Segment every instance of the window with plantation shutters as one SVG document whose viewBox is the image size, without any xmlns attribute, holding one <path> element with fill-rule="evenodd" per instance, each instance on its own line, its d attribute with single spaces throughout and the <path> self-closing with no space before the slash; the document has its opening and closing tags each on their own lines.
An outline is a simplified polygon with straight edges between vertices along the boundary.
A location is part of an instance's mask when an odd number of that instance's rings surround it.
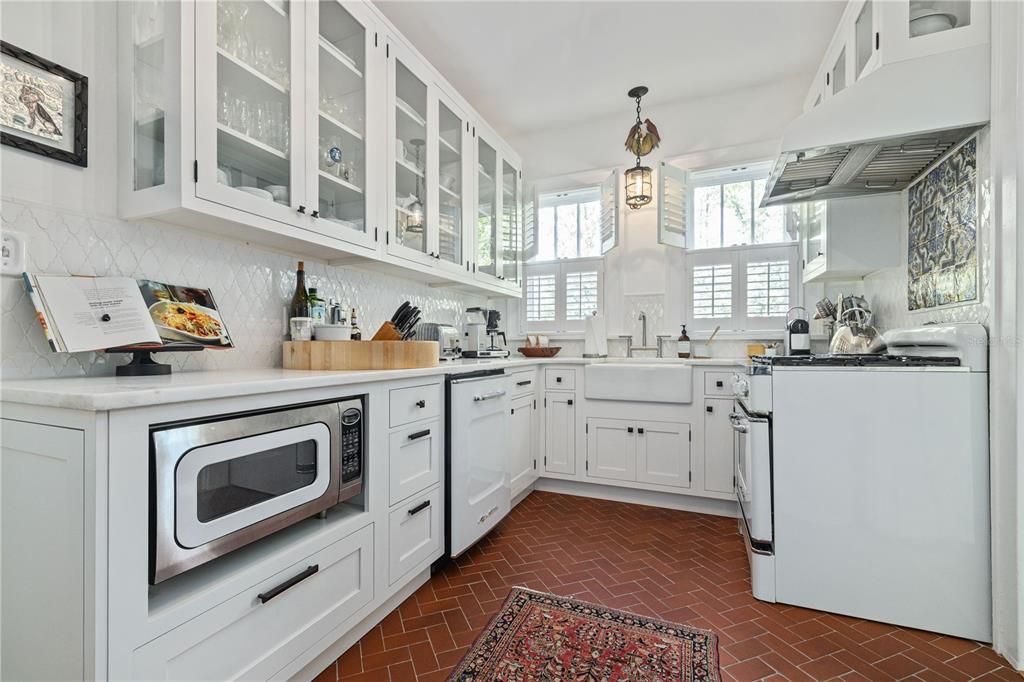
<svg viewBox="0 0 1024 682">
<path fill-rule="evenodd" d="M 591 315 L 598 310 L 598 271 L 582 271 L 566 273 L 566 320 L 581 320 Z"/>
<path fill-rule="evenodd" d="M 522 333 L 577 333 L 583 331 L 586 317 L 602 312 L 603 298 L 603 259 L 597 257 L 542 263 L 526 263 L 524 287 L 519 316 Z"/>
<path fill-rule="evenodd" d="M 732 317 L 732 264 L 721 264 L 694 267 L 692 276 L 693 304 L 693 317 L 697 319 L 728 318 Z"/>
<path fill-rule="evenodd" d="M 556 318 L 556 275 L 550 274 L 539 274 L 537 275 L 527 275 L 525 284 L 526 290 L 524 299 L 526 310 L 526 322 L 553 322 Z"/>
<path fill-rule="evenodd" d="M 687 278 L 687 299 L 690 303 L 687 320 L 689 331 L 708 332 L 719 326 L 724 333 L 751 333 L 756 339 L 758 332 L 773 331 L 777 333 L 784 329 L 786 312 L 794 305 L 798 305 L 798 248 L 796 244 L 761 245 L 689 251 L 686 258 Z"/>
<path fill-rule="evenodd" d="M 773 317 L 784 316 L 790 307 L 790 270 L 788 260 L 756 262 L 747 262 L 747 317 Z"/>
</svg>

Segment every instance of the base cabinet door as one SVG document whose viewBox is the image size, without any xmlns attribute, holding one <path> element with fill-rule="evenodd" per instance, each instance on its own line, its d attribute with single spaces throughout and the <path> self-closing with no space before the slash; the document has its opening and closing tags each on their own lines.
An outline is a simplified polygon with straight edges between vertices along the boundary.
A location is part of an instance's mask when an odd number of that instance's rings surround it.
<svg viewBox="0 0 1024 682">
<path fill-rule="evenodd" d="M 533 483 L 537 477 L 536 458 L 536 415 L 534 409 L 534 400 L 531 395 L 513 400 L 510 417 L 510 440 L 511 444 L 510 465 L 511 493 L 513 498 Z"/>
<path fill-rule="evenodd" d="M 704 490 L 731 495 L 734 489 L 734 433 L 729 417 L 734 401 L 727 399 L 705 399 L 704 428 Z"/>
<path fill-rule="evenodd" d="M 636 481 L 640 482 L 686 488 L 690 487 L 691 477 L 690 425 L 683 423 L 655 422 L 646 422 L 637 424 L 637 460 Z"/>
<path fill-rule="evenodd" d="M 282 668 L 372 600 L 374 579 L 373 560 L 373 542 L 374 526 L 370 524 L 273 576 L 236 595 L 135 651 L 133 659 L 133 678 L 153 680 L 197 680 L 270 679 Z"/>
<path fill-rule="evenodd" d="M 423 495 L 411 498 L 390 513 L 389 528 L 389 584 L 393 584 L 405 575 L 428 559 L 436 558 L 443 544 L 443 527 L 441 491 L 439 487 Z"/>
<path fill-rule="evenodd" d="M 628 481 L 636 481 L 636 450 L 637 442 L 636 425 L 633 421 L 601 418 L 589 418 L 587 422 L 587 476 Z"/>
<path fill-rule="evenodd" d="M 575 394 L 563 394 L 549 393 L 545 399 L 545 444 L 544 467 L 545 471 L 551 473 L 575 474 Z"/>
</svg>

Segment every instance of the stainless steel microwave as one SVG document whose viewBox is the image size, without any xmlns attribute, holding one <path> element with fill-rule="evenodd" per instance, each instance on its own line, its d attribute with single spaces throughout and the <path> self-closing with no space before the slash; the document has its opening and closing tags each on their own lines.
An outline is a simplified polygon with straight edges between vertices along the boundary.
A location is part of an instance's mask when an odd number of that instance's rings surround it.
<svg viewBox="0 0 1024 682">
<path fill-rule="evenodd" d="M 158 583 L 317 514 L 362 492 L 364 461 L 365 425 L 363 399 L 355 398 L 326 403 L 297 406 L 151 427 L 150 584 Z"/>
</svg>

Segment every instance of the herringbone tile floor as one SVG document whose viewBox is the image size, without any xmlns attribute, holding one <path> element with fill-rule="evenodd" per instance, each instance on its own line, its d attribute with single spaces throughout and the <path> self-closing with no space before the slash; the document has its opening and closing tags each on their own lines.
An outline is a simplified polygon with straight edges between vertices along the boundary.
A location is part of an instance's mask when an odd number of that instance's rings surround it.
<svg viewBox="0 0 1024 682">
<path fill-rule="evenodd" d="M 523 586 L 707 629 L 719 634 L 722 673 L 725 680 L 1016 680 L 1022 680 L 991 648 L 968 641 L 794 607 L 762 603 L 749 594 L 749 572 L 742 542 L 731 519 L 535 491 L 487 537 L 433 578 L 319 676 L 317 682 L 443 680 L 502 604 L 510 586 Z"/>
</svg>

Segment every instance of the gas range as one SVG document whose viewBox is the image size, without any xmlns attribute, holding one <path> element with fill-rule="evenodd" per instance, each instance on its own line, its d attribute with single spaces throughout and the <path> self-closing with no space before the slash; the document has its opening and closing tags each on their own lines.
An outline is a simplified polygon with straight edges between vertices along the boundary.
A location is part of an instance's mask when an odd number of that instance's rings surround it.
<svg viewBox="0 0 1024 682">
<path fill-rule="evenodd" d="M 955 356 L 892 355 L 894 354 L 842 354 L 840 355 L 801 355 L 779 356 L 754 356 L 750 359 L 755 366 L 766 367 L 924 367 L 940 366 L 941 367 L 960 366 L 960 358 Z"/>
</svg>

